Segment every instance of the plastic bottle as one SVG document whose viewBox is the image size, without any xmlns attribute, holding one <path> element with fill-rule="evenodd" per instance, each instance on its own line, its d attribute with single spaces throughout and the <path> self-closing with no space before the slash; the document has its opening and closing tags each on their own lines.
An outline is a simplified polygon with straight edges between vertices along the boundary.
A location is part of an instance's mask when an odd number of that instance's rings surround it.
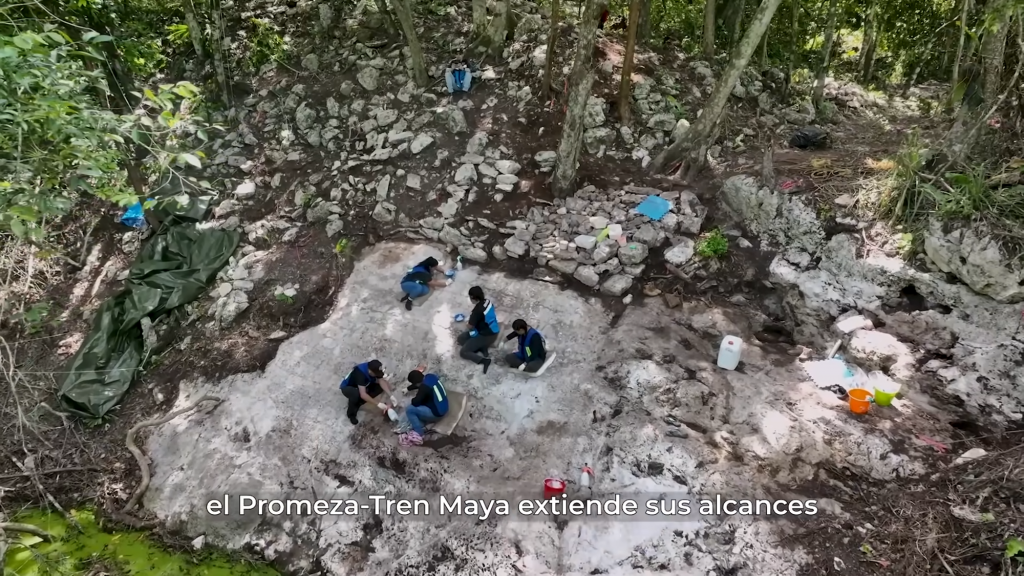
<svg viewBox="0 0 1024 576">
<path fill-rule="evenodd" d="M 594 475 L 593 470 L 588 466 L 590 465 L 585 465 L 582 470 L 579 483 L 582 488 L 586 488 L 591 487 L 592 480 Z"/>
<path fill-rule="evenodd" d="M 726 335 L 720 347 L 717 363 L 718 367 L 728 370 L 736 370 L 741 358 L 743 343 L 741 339 L 734 336 Z"/>
<path fill-rule="evenodd" d="M 463 259 L 461 255 L 457 257 L 456 264 L 456 270 L 460 271 L 463 270 Z"/>
</svg>

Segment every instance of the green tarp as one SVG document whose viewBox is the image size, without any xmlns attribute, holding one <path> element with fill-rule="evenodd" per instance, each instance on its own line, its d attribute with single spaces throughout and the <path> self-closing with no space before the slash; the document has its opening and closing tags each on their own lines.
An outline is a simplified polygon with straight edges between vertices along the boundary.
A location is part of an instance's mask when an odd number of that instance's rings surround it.
<svg viewBox="0 0 1024 576">
<path fill-rule="evenodd" d="M 60 389 L 60 403 L 69 412 L 87 418 L 101 418 L 122 400 L 143 360 L 146 353 L 140 321 L 148 315 L 153 322 L 161 315 L 198 298 L 233 253 L 239 242 L 238 232 L 215 229 L 197 230 L 195 223 L 207 209 L 208 202 L 192 202 L 187 212 L 180 212 L 164 222 L 159 232 L 147 241 L 130 271 L 125 290 L 102 304 L 96 314 L 91 331 L 67 369 L 68 374 Z"/>
</svg>

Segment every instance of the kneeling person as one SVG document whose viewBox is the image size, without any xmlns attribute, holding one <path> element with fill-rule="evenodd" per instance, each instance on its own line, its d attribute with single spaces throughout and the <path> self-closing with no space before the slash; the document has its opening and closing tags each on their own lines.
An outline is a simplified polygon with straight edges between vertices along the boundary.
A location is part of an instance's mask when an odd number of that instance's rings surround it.
<svg viewBox="0 0 1024 576">
<path fill-rule="evenodd" d="M 424 423 L 430 423 L 439 421 L 448 413 L 448 399 L 446 391 L 439 378 L 436 374 L 423 374 L 424 366 L 410 372 L 408 378 L 410 389 L 416 389 L 417 393 L 406 410 L 406 415 L 412 430 L 399 437 L 399 441 L 404 445 L 421 445 L 425 432 Z"/>
<path fill-rule="evenodd" d="M 460 346 L 460 356 L 477 364 L 483 366 L 483 373 L 486 374 L 491 363 L 489 356 L 489 348 L 496 342 L 500 328 L 494 308 L 490 301 L 486 299 L 483 290 L 480 286 L 473 286 L 468 293 L 469 298 L 474 307 L 468 320 L 469 329 L 457 337 L 457 342 Z"/>
<path fill-rule="evenodd" d="M 441 288 L 451 284 L 451 280 L 437 280 L 433 279 L 439 265 L 438 261 L 432 257 L 428 257 L 410 270 L 401 280 L 401 287 L 404 293 L 400 301 L 405 303 L 405 308 L 411 311 L 415 299 L 426 296 L 429 292 L 431 287 L 436 288 Z"/>
<path fill-rule="evenodd" d="M 531 327 L 522 319 L 518 319 L 513 322 L 513 332 L 506 337 L 506 341 L 518 338 L 517 351 L 506 355 L 505 359 L 509 366 L 530 373 L 535 373 L 543 366 L 547 357 L 543 338 L 537 330 Z"/>
<path fill-rule="evenodd" d="M 379 360 L 370 360 L 372 361 L 355 366 L 352 371 L 341 383 L 340 388 L 348 400 L 347 416 L 353 425 L 358 424 L 357 415 L 361 406 L 366 403 L 373 402 L 375 397 L 385 392 L 389 395 L 393 406 L 398 403 L 394 396 L 389 382 L 384 378 L 384 370 L 382 364 Z M 377 407 L 384 411 L 388 408 L 387 404 L 378 402 Z"/>
</svg>

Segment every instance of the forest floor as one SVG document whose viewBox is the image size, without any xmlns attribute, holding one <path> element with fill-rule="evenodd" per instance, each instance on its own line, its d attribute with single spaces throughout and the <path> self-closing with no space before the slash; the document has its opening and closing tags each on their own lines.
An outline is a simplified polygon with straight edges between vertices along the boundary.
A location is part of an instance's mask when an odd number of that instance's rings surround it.
<svg viewBox="0 0 1024 576">
<path fill-rule="evenodd" d="M 0 482 L 5 496 L 23 504 L 38 502 L 41 495 L 12 459 L 14 454 L 32 453 L 36 470 L 81 469 L 42 475 L 42 487 L 68 506 L 89 502 L 120 507 L 137 484 L 140 473 L 124 442 L 128 429 L 145 418 L 170 411 L 179 401 L 179 387 L 186 382 L 217 382 L 229 376 L 263 371 L 276 358 L 280 344 L 328 320 L 363 253 L 384 242 L 407 241 L 407 223 L 377 221 L 372 200 L 343 214 L 348 250 L 336 253 L 338 237 L 302 219 L 290 243 L 272 234 L 245 241 L 263 254 L 246 309 L 225 327 L 203 317 L 212 300 L 202 299 L 192 320 L 165 333 L 166 349 L 145 367 L 125 400 L 104 422 L 91 426 L 67 425 L 52 413 L 36 410 L 28 416 L 38 423 L 37 433 L 10 434 L 19 423 L 4 423 L 0 452 L 13 456 L 0 462 Z M 583 154 L 577 178 L 581 188 L 620 189 L 626 184 L 693 192 L 709 210 L 701 231 L 736 228 L 737 223 L 717 208 L 716 195 L 724 178 L 736 174 L 760 175 L 764 145 L 775 142 L 775 172 L 780 182 L 790 182 L 828 221 L 837 199 L 877 184 L 891 168 L 887 163 L 910 130 L 939 130 L 939 122 L 920 115 L 913 99 L 886 99 L 880 104 L 843 108 L 827 127 L 834 145 L 817 153 L 788 149 L 783 143 L 798 125 L 765 128 L 757 99 L 735 100 L 722 127 L 721 142 L 747 141 L 721 150 L 703 179 L 686 187 L 669 178 L 650 176 L 633 156 Z M 463 108 L 470 127 L 465 134 L 440 133 L 426 154 L 383 162 L 385 172 L 394 175 L 390 201 L 410 222 L 435 216 L 445 197 L 429 190 L 443 190 L 451 175 L 434 161 L 434 151 L 450 151 L 451 159 L 462 155 L 469 135 L 481 131 L 490 133 L 490 148 L 503 147 L 506 156 L 521 163 L 518 190 L 499 199 L 463 203 L 455 220 L 502 222 L 525 218 L 531 208 L 553 202 L 545 173 L 532 159 L 538 151 L 557 150 L 563 109 L 555 103 L 518 105 L 508 94 L 510 82 L 537 86 L 537 68 L 528 64 L 514 70 L 506 62 L 529 56 L 537 46 L 526 38 L 512 44 L 509 57 L 495 66 L 499 76 L 474 85 Z M 855 475 L 851 468 L 823 470 L 818 481 L 784 488 L 804 495 L 846 502 L 843 523 L 825 515 L 780 541 L 810 552 L 804 574 L 882 574 L 916 543 L 910 530 L 941 529 L 956 518 L 930 508 L 931 494 L 949 491 L 946 477 L 928 480 L 930 474 L 947 469 L 955 454 L 929 454 L 930 447 L 906 446 L 928 466 L 916 479 L 883 482 Z M 51 398 L 64 377 L 65 366 L 86 334 L 96 308 L 123 285 L 115 276 L 130 265 L 139 234 L 112 222 L 118 211 L 107 207 L 83 247 L 87 220 L 79 219 L 65 231 L 69 253 L 88 255 L 81 271 L 38 259 L 20 281 L 38 302 L 52 302 L 45 319 L 32 325 L 32 332 L 9 322 L 0 333 L 9 347 L 4 366 L 27 381 L 38 398 Z M 745 316 L 772 295 L 762 281 L 771 253 L 734 245 L 724 263 L 696 282 L 685 282 L 666 270 L 659 254 L 653 253 L 627 305 L 620 296 L 605 296 L 570 278 L 562 286 L 601 303 L 613 326 L 628 308 L 673 295 L 685 304 L 702 304 Z M 243 225 L 291 213 L 290 194 L 313 175 L 337 171 L 338 156 L 324 148 L 305 147 L 300 159 L 273 164 L 266 155 L 273 134 L 244 151 L 255 162 L 252 177 L 280 177 L 278 192 L 261 193 L 238 214 Z M 359 86 L 355 69 L 331 70 L 315 72 L 282 69 L 254 80 L 250 98 L 259 100 L 262 91 L 305 84 L 309 105 L 319 107 L 347 81 Z M 701 86 L 701 79 L 687 61 L 669 49 L 638 53 L 636 76 L 659 77 L 670 73 L 681 86 Z M 965 426 L 955 441 L 1020 458 L 1019 445 L 978 426 Z M 535 267 L 522 259 L 491 259 L 479 265 L 483 274 L 505 274 L 518 281 L 535 275 Z M 431 62 L 443 63 L 455 54 L 448 35 L 427 29 L 421 38 Z M 613 71 L 621 55 L 621 38 L 612 33 L 603 35 L 598 49 Z M 616 101 L 618 74 L 601 73 L 593 93 L 609 102 Z M 981 544 L 975 541 L 948 552 L 938 566 L 968 557 Z M 701 101 L 685 87 L 679 97 L 691 121 Z M 791 335 L 781 335 L 776 352 L 784 358 L 800 352 Z M 424 175 L 419 188 L 398 186 L 398 170 Z M 300 287 L 294 299 L 278 299 L 274 291 L 287 283 Z M 245 119 L 253 133 L 260 134 L 260 114 Z M 874 424 L 884 434 L 899 436 L 885 419 Z M 494 230 L 484 244 L 500 244 L 502 237 Z M 435 76 L 431 92 L 446 100 Z M 874 544 L 869 553 L 860 544 L 869 540 Z M 375 52 L 387 56 L 391 44 Z M 94 205 L 81 212 L 96 215 Z"/>
</svg>

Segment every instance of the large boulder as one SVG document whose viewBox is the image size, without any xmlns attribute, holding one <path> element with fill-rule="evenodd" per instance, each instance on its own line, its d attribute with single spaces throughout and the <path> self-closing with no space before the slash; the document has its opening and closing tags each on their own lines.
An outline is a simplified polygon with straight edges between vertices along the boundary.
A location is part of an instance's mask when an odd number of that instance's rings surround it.
<svg viewBox="0 0 1024 576">
<path fill-rule="evenodd" d="M 363 88 L 370 92 L 376 91 L 379 79 L 379 72 L 375 67 L 366 66 L 357 75 L 357 80 Z"/>
<path fill-rule="evenodd" d="M 1015 303 L 1024 301 L 1024 266 L 1017 260 L 1006 257 L 999 242 L 989 235 L 986 226 L 976 224 L 966 228 L 954 228 L 946 232 L 940 222 L 932 221 L 924 239 L 924 252 L 941 271 L 954 274 L 974 290 L 1003 303 Z"/>
<path fill-rule="evenodd" d="M 450 132 L 455 133 L 460 133 L 468 131 L 468 124 L 465 115 L 462 110 L 455 106 L 449 106 L 439 111 L 439 117 L 445 124 Z"/>
<path fill-rule="evenodd" d="M 631 276 L 624 274 L 615 274 L 608 278 L 601 286 L 600 291 L 605 294 L 613 296 L 620 296 L 626 292 L 632 287 L 633 279 Z"/>
<path fill-rule="evenodd" d="M 588 152 L 595 154 L 599 153 L 602 147 L 608 146 L 614 143 L 616 137 L 616 133 L 613 129 L 606 127 L 597 127 L 585 131 L 583 135 L 583 142 Z"/>
<path fill-rule="evenodd" d="M 602 98 L 591 96 L 588 101 L 584 110 L 584 117 L 583 121 L 585 129 L 591 129 L 603 125 L 605 121 L 604 109 L 605 103 Z"/>
<path fill-rule="evenodd" d="M 728 178 L 722 187 L 721 198 L 725 205 L 743 219 L 748 228 L 765 240 L 771 241 L 782 247 L 801 250 L 809 254 L 815 254 L 825 244 L 825 233 L 816 215 L 815 211 L 795 198 L 761 186 L 757 180 L 749 176 L 738 175 Z"/>
<path fill-rule="evenodd" d="M 677 267 L 681 267 L 690 261 L 694 254 L 695 246 L 694 241 L 688 238 L 682 238 L 677 245 L 666 251 L 664 255 L 665 262 Z"/>
</svg>

